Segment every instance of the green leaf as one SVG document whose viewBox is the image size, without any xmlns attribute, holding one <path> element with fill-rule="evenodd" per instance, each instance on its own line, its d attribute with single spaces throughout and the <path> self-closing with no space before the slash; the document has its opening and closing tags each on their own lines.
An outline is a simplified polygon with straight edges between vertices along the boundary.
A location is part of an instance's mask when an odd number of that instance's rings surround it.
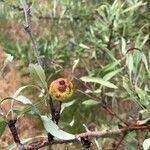
<svg viewBox="0 0 150 150">
<path fill-rule="evenodd" d="M 14 93 L 13 97 L 17 97 L 20 93 L 21 92 L 23 92 L 21 91 L 28 87 L 30 86 L 23 86 L 21 87 Z"/>
<path fill-rule="evenodd" d="M 132 94 L 131 87 L 129 81 L 129 79 L 125 77 L 123 77 L 122 81 L 123 79 L 123 81 L 122 85 L 124 89 L 126 89 L 127 92 L 131 95 Z"/>
<path fill-rule="evenodd" d="M 136 133 L 134 132 L 129 132 L 126 136 L 126 138 L 124 140 L 125 147 L 129 148 L 127 149 L 130 150 L 135 150 L 136 145 L 134 141 L 133 143 L 133 139 L 137 138 L 136 137 Z"/>
<path fill-rule="evenodd" d="M 127 66 L 129 70 L 130 78 L 133 70 L 134 65 L 133 67 L 133 58 L 132 54 L 127 54 L 126 63 Z"/>
<path fill-rule="evenodd" d="M 136 3 L 130 7 L 126 8 L 122 13 L 127 13 L 125 12 L 133 11 L 137 9 L 141 6 L 146 5 L 146 3 L 144 3 L 141 1 L 137 3 Z"/>
<path fill-rule="evenodd" d="M 36 116 L 34 115 L 39 116 L 39 112 L 38 109 L 33 105 L 29 104 L 24 107 L 25 108 L 18 110 L 20 109 L 14 108 L 13 107 L 13 111 L 21 115 L 24 115 L 29 114 L 33 116 Z"/>
<path fill-rule="evenodd" d="M 10 54 L 6 54 L 7 59 L 6 57 L 4 64 L 7 64 L 12 62 L 13 60 L 13 56 Z"/>
<path fill-rule="evenodd" d="M 147 71 L 149 70 L 148 63 L 148 62 L 144 53 L 142 53 L 142 61 L 145 66 L 145 67 Z"/>
<path fill-rule="evenodd" d="M 112 71 L 106 74 L 103 78 L 106 82 L 107 81 L 109 80 L 117 74 L 122 71 L 123 68 L 119 69 L 118 69 L 114 71 Z"/>
<path fill-rule="evenodd" d="M 8 5 L 13 6 L 19 5 L 19 1 L 15 0 L 11 1 L 13 0 L 7 0 L 4 2 Z"/>
<path fill-rule="evenodd" d="M 149 150 L 150 148 L 150 138 L 146 139 L 145 139 L 143 143 L 143 146 L 144 150 Z"/>
<path fill-rule="evenodd" d="M 13 112 L 17 114 L 21 114 L 23 112 L 23 108 L 18 108 L 14 107 L 13 109 L 12 107 Z"/>
<path fill-rule="evenodd" d="M 117 94 L 113 92 L 108 92 L 104 94 L 110 97 L 113 97 Z"/>
<path fill-rule="evenodd" d="M 60 129 L 51 119 L 46 116 L 42 115 L 41 118 L 43 122 L 45 128 L 47 132 L 51 133 L 53 136 L 59 139 L 66 140 L 71 140 L 75 139 L 75 135 L 68 133 Z"/>
<path fill-rule="evenodd" d="M 0 79 L 3 75 L 4 71 L 8 64 L 12 62 L 13 58 L 13 56 L 9 54 L 6 54 L 6 58 L 3 65 L 2 66 L 1 68 L 0 66 Z"/>
<path fill-rule="evenodd" d="M 124 38 L 122 36 L 121 41 L 121 49 L 124 56 L 126 53 L 126 42 Z"/>
<path fill-rule="evenodd" d="M 82 48 L 86 49 L 90 49 L 88 46 L 82 43 L 81 43 L 78 45 Z"/>
<path fill-rule="evenodd" d="M 118 62 L 114 62 L 109 64 L 105 66 L 101 69 L 101 72 L 105 72 L 103 73 L 108 72 L 114 70 L 116 67 L 120 62 L 119 60 Z"/>
<path fill-rule="evenodd" d="M 42 93 L 43 94 L 44 94 L 44 90 L 39 88 L 38 86 L 32 85 L 26 85 L 28 86 L 23 86 L 18 89 L 14 94 L 13 96 L 14 98 L 18 96 L 23 90 L 30 87 L 31 89 L 31 87 L 36 89 Z"/>
<path fill-rule="evenodd" d="M 143 120 L 137 121 L 137 124 L 140 125 L 146 125 L 149 121 L 150 123 L 150 117 L 148 118 Z"/>
<path fill-rule="evenodd" d="M 30 73 L 33 78 L 38 84 L 39 86 L 45 89 L 47 89 L 46 77 L 43 69 L 40 65 L 36 64 L 30 64 L 29 67 Z"/>
<path fill-rule="evenodd" d="M 74 59 L 74 64 L 72 68 L 72 73 L 73 73 L 79 62 L 79 58 L 75 60 Z"/>
<path fill-rule="evenodd" d="M 90 106 L 99 104 L 100 103 L 92 99 L 88 99 L 90 100 L 87 100 L 81 103 L 84 105 L 89 106 Z"/>
<path fill-rule="evenodd" d="M 87 93 L 92 93 L 97 94 L 101 93 L 101 88 L 99 88 L 95 90 L 90 90 L 88 89 L 84 92 Z"/>
<path fill-rule="evenodd" d="M 81 77 L 81 80 L 85 82 L 91 82 L 100 84 L 107 87 L 116 89 L 118 87 L 114 85 L 114 84 L 104 80 L 104 79 L 96 77 L 83 76 L 85 77 Z"/>
<path fill-rule="evenodd" d="M 149 39 L 150 38 L 150 34 L 146 35 L 140 47 L 142 49 L 145 44 Z"/>
<path fill-rule="evenodd" d="M 135 85 L 135 90 L 137 94 L 140 99 L 141 100 L 145 100 L 146 95 L 145 91 L 140 88 L 136 86 Z"/>
<path fill-rule="evenodd" d="M 61 114 L 65 108 L 70 106 L 74 104 L 76 101 L 77 100 L 72 100 L 74 101 L 66 102 L 67 103 L 64 102 L 62 103 L 61 108 Z"/>
<path fill-rule="evenodd" d="M 26 97 L 22 95 L 18 95 L 20 96 L 14 98 L 15 100 L 20 102 L 24 104 L 32 104 L 32 102 Z"/>
<path fill-rule="evenodd" d="M 0 116 L 4 116 L 4 113 L 0 107 Z M 0 100 L 0 102 L 1 102 L 1 101 Z"/>
<path fill-rule="evenodd" d="M 104 14 L 104 11 L 108 9 L 109 9 L 109 4 L 107 3 L 100 5 L 97 10 L 98 14 L 100 15 Z"/>
<path fill-rule="evenodd" d="M 150 110 L 144 109 L 139 111 L 139 115 L 140 115 L 142 120 L 145 119 L 149 118 L 150 114 Z"/>
<path fill-rule="evenodd" d="M 7 124 L 4 120 L 0 118 L 0 138 L 2 136 L 3 132 L 4 132 L 7 125 Z"/>
<path fill-rule="evenodd" d="M 118 62 L 119 62 L 114 56 L 114 55 L 110 50 L 106 49 L 105 50 L 105 51 L 110 57 L 113 61 Z"/>
<path fill-rule="evenodd" d="M 32 104 L 32 102 L 26 97 L 22 95 L 20 95 L 16 97 L 9 97 L 5 98 L 13 101 L 15 101 L 13 100 L 20 102 L 24 104 Z M 1 102 L 5 100 L 4 98 Z"/>
</svg>

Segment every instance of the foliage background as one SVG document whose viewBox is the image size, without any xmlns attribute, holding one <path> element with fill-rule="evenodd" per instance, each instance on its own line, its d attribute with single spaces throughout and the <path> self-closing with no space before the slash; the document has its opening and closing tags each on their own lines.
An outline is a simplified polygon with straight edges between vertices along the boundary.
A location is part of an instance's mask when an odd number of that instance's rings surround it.
<svg viewBox="0 0 150 150">
<path fill-rule="evenodd" d="M 124 1 L 118 0 L 105 0 L 101 1 L 97 0 L 60 0 L 37 0 L 29 0 L 31 7 L 32 28 L 34 36 L 37 42 L 41 58 L 43 59 L 46 78 L 48 84 L 53 80 L 59 77 L 66 77 L 73 80 L 75 92 L 73 97 L 76 101 L 73 105 L 65 109 L 61 116 L 60 127 L 73 134 L 85 131 L 84 124 L 92 130 L 101 130 L 114 128 L 118 127 L 119 121 L 108 114 L 98 105 L 98 101 L 95 102 L 97 96 L 100 101 L 105 101 L 110 108 L 111 108 L 127 121 L 131 120 L 135 123 L 141 110 L 145 110 L 149 112 L 150 100 L 150 74 L 149 70 L 150 58 L 149 48 L 150 48 L 149 40 L 150 26 L 150 3 L 145 0 L 128 0 Z M 21 82 L 21 86 L 32 83 L 37 84 L 30 78 L 28 69 L 29 63 L 35 62 L 32 48 L 28 37 L 23 30 L 24 17 L 20 5 L 19 1 L 4 0 L 0 2 L 0 44 L 6 53 L 11 54 L 14 58 L 15 64 L 20 73 L 21 79 L 25 78 L 25 82 Z M 124 141 L 123 147 L 131 150 L 136 148 L 136 142 L 130 139 L 136 138 L 136 133 L 130 133 Z M 106 145 L 113 146 L 114 140 L 107 138 L 105 139 L 100 139 L 94 143 L 95 148 L 104 149 Z M 38 94 L 34 91 L 29 90 L 24 94 L 32 99 L 33 103 L 37 104 Z M 140 134 L 141 141 L 145 140 L 145 134 Z M 44 113 L 47 111 L 38 105 L 37 107 Z M 115 89 L 114 85 L 119 87 Z M 117 136 L 116 141 L 120 138 Z M 86 81 L 86 85 L 83 81 L 80 80 Z M 37 130 L 42 130 L 42 128 Z"/>
</svg>

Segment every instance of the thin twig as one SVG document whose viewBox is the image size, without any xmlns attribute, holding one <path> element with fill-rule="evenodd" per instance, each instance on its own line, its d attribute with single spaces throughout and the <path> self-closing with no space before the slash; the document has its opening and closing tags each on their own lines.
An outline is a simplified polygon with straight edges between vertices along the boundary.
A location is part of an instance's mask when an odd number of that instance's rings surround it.
<svg viewBox="0 0 150 150">
<path fill-rule="evenodd" d="M 113 116 L 115 116 L 117 118 L 123 123 L 127 126 L 128 126 L 128 123 L 121 118 L 120 117 L 120 116 L 107 106 L 101 103 L 102 108 L 103 108 Z"/>
<path fill-rule="evenodd" d="M 34 40 L 31 28 L 30 24 L 31 26 L 30 15 L 30 9 L 26 2 L 26 0 L 20 0 L 20 2 L 23 8 L 25 19 L 24 28 L 25 30 L 28 34 L 30 38 L 32 45 L 35 57 L 37 60 L 38 64 L 42 66 L 42 62 L 40 58 L 39 53 L 35 40 Z"/>
<path fill-rule="evenodd" d="M 140 135 L 139 131 L 136 131 L 136 135 L 137 143 L 137 150 L 142 150 L 141 144 L 140 141 Z"/>
<path fill-rule="evenodd" d="M 118 150 L 119 147 L 124 139 L 126 135 L 127 134 L 124 134 L 118 143 L 115 147 L 114 150 Z"/>
<path fill-rule="evenodd" d="M 107 105 L 100 102 L 99 105 L 104 109 L 110 114 L 118 119 L 127 126 L 128 126 L 128 123 L 121 118 L 120 117 L 119 115 L 107 106 Z M 101 101 L 101 99 L 95 96 L 92 96 L 87 93 L 81 92 L 84 94 L 89 97 L 98 101 Z M 80 90 L 77 91 L 82 92 Z"/>
</svg>

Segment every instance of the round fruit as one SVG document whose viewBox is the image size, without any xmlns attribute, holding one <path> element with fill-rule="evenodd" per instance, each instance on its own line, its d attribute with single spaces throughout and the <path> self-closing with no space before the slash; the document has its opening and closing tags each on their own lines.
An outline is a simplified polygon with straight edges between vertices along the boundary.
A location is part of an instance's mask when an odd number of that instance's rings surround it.
<svg viewBox="0 0 150 150">
<path fill-rule="evenodd" d="M 57 100 L 63 102 L 61 101 L 65 101 L 67 100 L 72 96 L 73 92 L 73 85 L 71 81 L 67 79 L 63 78 L 58 78 L 60 79 L 55 80 L 50 84 L 49 89 L 49 94 L 51 95 L 52 99 Z"/>
</svg>

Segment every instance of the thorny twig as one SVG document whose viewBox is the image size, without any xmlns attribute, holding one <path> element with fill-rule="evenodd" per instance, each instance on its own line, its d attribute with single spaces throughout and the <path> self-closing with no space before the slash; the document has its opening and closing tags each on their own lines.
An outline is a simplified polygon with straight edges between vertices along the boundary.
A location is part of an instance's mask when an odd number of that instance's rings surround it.
<svg viewBox="0 0 150 150">
<path fill-rule="evenodd" d="M 37 60 L 38 64 L 42 66 L 42 62 L 40 58 L 39 53 L 35 40 L 34 40 L 30 24 L 31 23 L 30 20 L 30 9 L 26 2 L 26 0 L 20 0 L 21 5 L 22 5 L 25 17 L 25 21 L 24 26 L 25 31 L 27 32 L 30 38 L 34 52 L 34 54 Z"/>
</svg>

